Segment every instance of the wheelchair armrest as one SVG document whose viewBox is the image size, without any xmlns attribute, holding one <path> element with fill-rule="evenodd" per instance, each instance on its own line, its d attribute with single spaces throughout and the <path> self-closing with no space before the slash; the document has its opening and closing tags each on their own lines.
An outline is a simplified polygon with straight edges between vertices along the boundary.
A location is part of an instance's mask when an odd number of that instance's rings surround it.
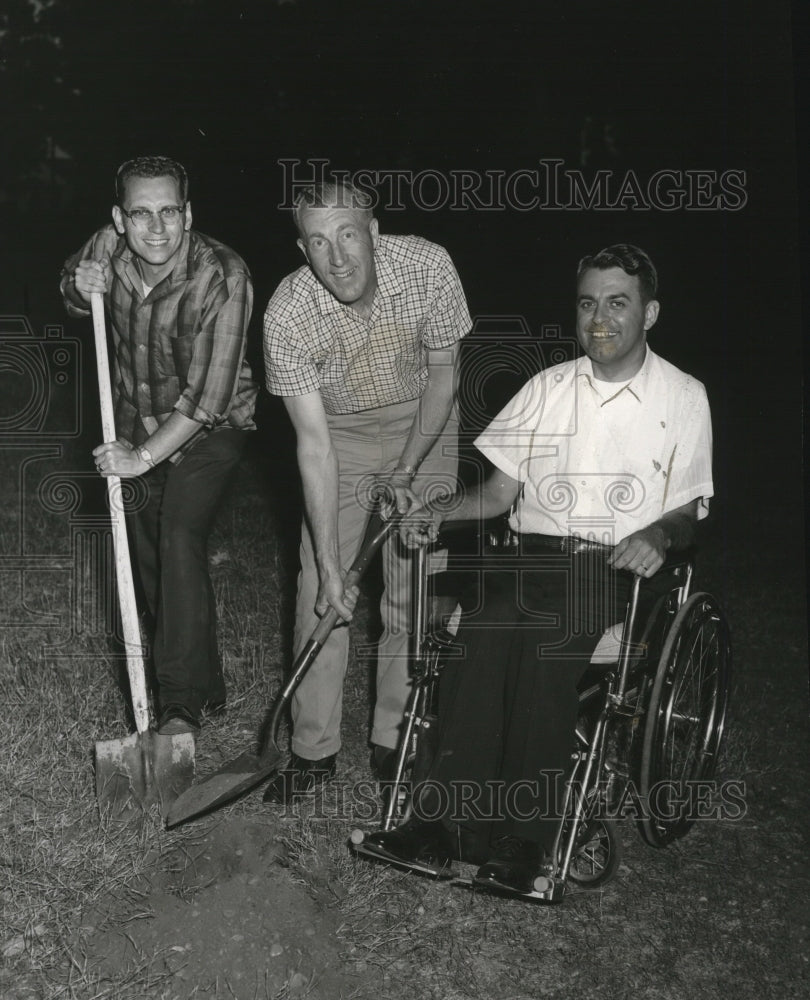
<svg viewBox="0 0 810 1000">
<path fill-rule="evenodd" d="M 488 549 L 509 547 L 502 540 L 508 530 L 503 516 L 487 519 L 469 519 L 445 522 L 441 525 L 437 539 L 433 544 L 439 548 L 448 548 L 451 552 L 468 555 L 481 553 Z M 493 536 L 498 536 L 498 540 L 493 542 Z"/>
<path fill-rule="evenodd" d="M 690 565 L 694 565 L 696 552 L 696 546 L 690 546 L 682 549 L 668 551 L 664 562 L 656 574 L 674 570 Z"/>
</svg>

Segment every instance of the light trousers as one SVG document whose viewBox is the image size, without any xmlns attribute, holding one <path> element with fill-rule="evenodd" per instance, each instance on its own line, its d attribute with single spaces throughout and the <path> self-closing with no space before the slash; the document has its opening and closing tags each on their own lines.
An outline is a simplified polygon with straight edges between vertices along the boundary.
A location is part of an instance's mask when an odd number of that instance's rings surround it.
<svg viewBox="0 0 810 1000">
<path fill-rule="evenodd" d="M 339 464 L 338 527 L 341 565 L 347 570 L 359 551 L 370 511 L 375 478 L 392 472 L 401 457 L 419 402 L 415 400 L 347 415 L 328 416 L 330 431 Z M 409 674 L 411 557 L 395 535 L 387 540 L 382 551 L 384 590 L 380 606 L 383 630 L 377 650 L 376 698 L 370 742 L 384 747 L 395 748 L 410 688 Z M 293 724 L 292 751 L 303 759 L 318 760 L 339 750 L 344 680 L 348 663 L 350 628 L 342 625 L 334 629 L 293 696 L 291 708 Z M 451 492 L 456 488 L 458 423 L 453 413 L 444 430 L 423 461 L 411 487 L 418 496 L 430 498 L 440 492 Z M 311 534 L 305 521 L 302 527 L 294 641 L 296 657 L 319 622 L 314 610 L 320 582 Z M 437 572 L 442 567 L 436 562 L 430 569 Z"/>
</svg>

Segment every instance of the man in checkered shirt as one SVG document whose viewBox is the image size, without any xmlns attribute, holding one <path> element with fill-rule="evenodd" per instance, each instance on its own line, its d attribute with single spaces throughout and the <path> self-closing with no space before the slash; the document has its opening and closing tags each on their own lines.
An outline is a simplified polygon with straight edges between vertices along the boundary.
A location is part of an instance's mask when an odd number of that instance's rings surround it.
<svg viewBox="0 0 810 1000">
<path fill-rule="evenodd" d="M 385 476 L 401 512 L 416 498 L 454 484 L 457 470 L 455 392 L 458 343 L 472 325 L 464 295 L 449 254 L 441 247 L 414 236 L 380 236 L 369 196 L 346 183 L 323 182 L 299 194 L 294 210 L 300 247 L 308 263 L 282 281 L 266 309 L 264 324 L 267 388 L 283 398 L 297 434 L 297 450 L 306 510 L 302 532 L 294 646 L 297 654 L 330 605 L 346 623 L 351 619 L 357 592 L 344 590 L 343 575 L 357 553 L 367 520 L 371 485 Z M 309 791 L 334 773 L 340 738 L 343 682 L 348 660 L 348 629 L 336 628 L 301 683 L 292 701 L 292 764 L 269 785 L 264 800 L 286 803 L 295 792 Z M 377 693 L 371 738 L 373 767 L 383 775 L 392 757 L 408 693 L 408 562 L 392 539 L 384 548 L 383 634 L 378 648 Z"/>
</svg>

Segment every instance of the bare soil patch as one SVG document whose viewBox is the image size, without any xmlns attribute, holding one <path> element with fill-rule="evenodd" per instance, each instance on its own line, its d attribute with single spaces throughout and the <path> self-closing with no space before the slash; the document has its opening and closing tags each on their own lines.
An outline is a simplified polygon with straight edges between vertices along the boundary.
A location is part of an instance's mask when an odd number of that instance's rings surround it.
<svg viewBox="0 0 810 1000">
<path fill-rule="evenodd" d="M 262 818 L 234 818 L 216 824 L 198 838 L 179 846 L 144 887 L 142 912 L 131 916 L 124 925 L 102 926 L 90 932 L 92 915 L 84 914 L 86 954 L 92 971 L 103 981 L 114 982 L 128 966 L 135 968 L 149 961 L 153 974 L 173 984 L 172 990 L 200 996 L 228 995 L 241 1000 L 262 996 L 278 996 L 285 988 L 290 997 L 332 998 L 349 994 L 357 985 L 358 976 L 350 976 L 341 968 L 341 946 L 337 934 L 340 921 L 326 878 L 320 885 L 295 875 L 282 824 L 271 814 Z"/>
</svg>

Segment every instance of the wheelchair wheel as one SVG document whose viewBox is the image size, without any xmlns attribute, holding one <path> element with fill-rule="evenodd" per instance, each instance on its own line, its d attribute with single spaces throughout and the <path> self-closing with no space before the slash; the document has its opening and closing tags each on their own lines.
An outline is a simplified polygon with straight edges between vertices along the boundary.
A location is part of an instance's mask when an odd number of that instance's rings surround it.
<svg viewBox="0 0 810 1000">
<path fill-rule="evenodd" d="M 584 822 L 578 833 L 568 872 L 568 879 L 574 884 L 587 888 L 597 888 L 610 880 L 617 871 L 621 854 L 620 845 L 616 832 L 615 821 L 608 819 L 595 819 Z"/>
<path fill-rule="evenodd" d="M 647 709 L 640 772 L 640 795 L 646 806 L 641 822 L 642 836 L 652 846 L 663 847 L 689 830 L 695 819 L 690 803 L 690 782 L 713 777 L 723 734 L 728 694 L 731 659 L 727 623 L 715 599 L 706 593 L 696 593 L 687 600 L 678 612 L 665 641 Z"/>
</svg>

